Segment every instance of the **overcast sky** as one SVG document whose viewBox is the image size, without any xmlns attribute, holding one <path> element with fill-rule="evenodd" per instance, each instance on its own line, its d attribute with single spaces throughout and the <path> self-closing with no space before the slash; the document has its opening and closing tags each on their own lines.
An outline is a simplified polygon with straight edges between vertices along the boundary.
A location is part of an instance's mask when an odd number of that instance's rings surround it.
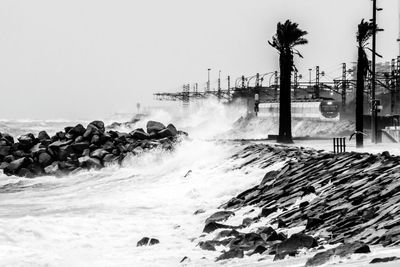
<svg viewBox="0 0 400 267">
<path fill-rule="evenodd" d="M 101 118 L 114 112 L 135 112 L 137 102 L 141 102 L 142 106 L 155 104 L 152 94 L 158 91 L 181 91 L 181 84 L 199 82 L 202 90 L 207 78 L 207 69 L 212 68 L 212 80 L 217 79 L 219 69 L 223 77 L 230 75 L 235 78 L 243 74 L 247 76 L 258 72 L 263 73 L 278 70 L 278 53 L 266 43 L 275 32 L 277 22 L 289 19 L 299 23 L 300 28 L 308 31 L 309 44 L 299 49 L 305 58 L 295 61 L 302 74 L 308 78 L 308 69 L 318 65 L 331 77 L 340 76 L 341 62 L 349 63 L 356 61 L 356 47 L 355 36 L 360 19 L 371 17 L 372 1 L 368 0 L 161 0 L 70 0 L 66 1 L 50 0 L 1 0 L 0 7 L 0 118 L 11 119 L 17 118 L 50 119 L 62 118 L 81 119 Z M 397 56 L 399 49 L 396 40 L 398 36 L 398 0 L 378 0 L 378 5 L 384 9 L 378 16 L 378 23 L 386 30 L 378 35 L 378 51 L 388 60 Z"/>
</svg>

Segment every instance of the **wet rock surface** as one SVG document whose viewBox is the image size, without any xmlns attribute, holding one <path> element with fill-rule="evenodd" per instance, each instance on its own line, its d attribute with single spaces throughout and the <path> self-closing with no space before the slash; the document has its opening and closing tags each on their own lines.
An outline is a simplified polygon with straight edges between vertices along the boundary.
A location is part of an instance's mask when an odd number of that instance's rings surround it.
<svg viewBox="0 0 400 267">
<path fill-rule="evenodd" d="M 235 237 L 228 237 L 227 248 L 217 260 L 242 255 L 236 250 L 241 248 L 248 256 L 257 253 L 274 256 L 274 261 L 295 255 L 301 250 L 315 250 L 317 246 L 343 244 L 335 248 L 319 252 L 307 262 L 306 266 L 317 266 L 323 264 L 333 256 L 343 257 L 356 253 L 370 253 L 369 245 L 395 246 L 400 244 L 400 157 L 391 155 L 386 152 L 379 154 L 360 153 L 352 152 L 337 154 L 311 149 L 287 146 L 258 144 L 251 144 L 232 157 L 243 162 L 235 168 L 240 169 L 250 165 L 256 165 L 262 168 L 267 168 L 278 162 L 285 162 L 281 169 L 267 172 L 264 177 L 260 177 L 260 184 L 244 191 L 222 205 L 220 209 L 237 214 L 241 209 L 252 207 L 260 209 L 260 213 L 252 218 L 244 217 L 246 225 L 230 225 L 228 216 L 222 226 L 214 222 L 215 225 L 206 224 L 207 233 L 217 236 L 222 230 L 235 229 L 239 234 Z M 297 227 L 301 229 L 299 233 L 286 236 L 281 233 Z M 257 233 L 260 238 L 248 239 L 244 236 Z M 260 220 L 266 224 L 260 228 Z M 251 227 L 256 222 L 258 227 Z M 280 237 L 276 238 L 279 232 Z"/>
<path fill-rule="evenodd" d="M 127 157 L 141 153 L 146 150 L 157 148 L 171 150 L 176 142 L 180 140 L 180 136 L 187 136 L 187 134 L 181 131 L 177 131 L 175 127 L 170 123 L 167 128 L 161 122 L 149 121 L 147 127 L 150 132 L 145 133 L 143 129 L 137 129 L 129 133 L 125 133 L 111 130 L 107 131 L 102 121 L 97 120 L 88 124 L 86 128 L 80 124 L 69 127 L 65 127 L 64 131 L 57 132 L 55 135 L 50 137 L 45 131 L 41 131 L 37 137 L 30 133 L 19 136 L 16 143 L 13 137 L 5 133 L 0 133 L 0 169 L 7 175 L 12 175 L 30 178 L 45 175 L 64 175 L 82 169 L 99 169 L 109 164 L 116 163 L 120 163 Z"/>
</svg>

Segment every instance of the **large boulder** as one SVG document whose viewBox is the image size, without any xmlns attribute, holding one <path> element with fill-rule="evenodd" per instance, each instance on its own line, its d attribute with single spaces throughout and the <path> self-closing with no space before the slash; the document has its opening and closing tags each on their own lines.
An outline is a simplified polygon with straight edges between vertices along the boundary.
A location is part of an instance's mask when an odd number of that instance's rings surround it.
<svg viewBox="0 0 400 267">
<path fill-rule="evenodd" d="M 135 139 L 140 140 L 144 140 L 149 139 L 150 135 L 143 131 L 145 130 L 142 129 L 137 129 L 135 130 L 131 132 L 130 131 L 130 136 Z"/>
<path fill-rule="evenodd" d="M 86 130 L 82 124 L 77 124 L 77 125 L 71 128 L 68 132 L 68 134 L 69 134 L 75 137 L 80 136 L 84 134 Z"/>
<path fill-rule="evenodd" d="M 168 128 L 170 132 L 171 132 L 172 136 L 176 136 L 178 134 L 178 130 L 176 128 L 173 124 L 168 124 L 167 126 L 167 130 Z"/>
<path fill-rule="evenodd" d="M 147 133 L 151 134 L 152 133 L 157 133 L 165 129 L 166 128 L 165 125 L 159 122 L 155 121 L 148 121 L 146 126 L 147 130 Z"/>
<path fill-rule="evenodd" d="M 329 261 L 331 257 L 335 256 L 342 257 L 346 257 L 349 255 L 353 254 L 370 253 L 370 249 L 369 249 L 368 245 L 365 244 L 361 242 L 356 242 L 354 243 L 346 243 L 338 246 L 338 247 L 326 250 L 326 251 L 315 254 L 312 258 L 308 259 L 305 266 L 308 267 L 314 266 L 318 266 L 324 264 Z"/>
<path fill-rule="evenodd" d="M 40 165 L 44 167 L 45 167 L 51 164 L 52 162 L 52 157 L 46 152 L 42 152 L 44 153 L 40 153 L 37 160 Z"/>
<path fill-rule="evenodd" d="M 142 239 L 137 242 L 137 246 L 150 246 L 160 243 L 158 239 L 154 238 L 143 237 Z"/>
<path fill-rule="evenodd" d="M 10 145 L 14 144 L 14 138 L 10 135 L 6 133 L 2 133 L 2 135 L 1 140 L 5 141 L 8 145 Z"/>
<path fill-rule="evenodd" d="M 4 169 L 4 173 L 12 175 L 17 173 L 21 168 L 27 166 L 29 163 L 29 159 L 25 157 L 21 158 L 20 158 L 13 161 Z"/>
<path fill-rule="evenodd" d="M 3 145 L 4 146 L 0 146 L 0 156 L 4 157 L 10 154 L 10 152 L 11 146 Z"/>
<path fill-rule="evenodd" d="M 98 169 L 102 167 L 103 167 L 100 160 L 98 159 L 87 156 L 83 156 L 85 157 L 81 157 L 78 159 L 80 166 L 81 167 L 91 169 Z"/>
<path fill-rule="evenodd" d="M 48 135 L 46 131 L 40 131 L 38 134 L 38 140 L 41 141 L 42 141 L 50 139 L 50 136 Z"/>
<path fill-rule="evenodd" d="M 306 235 L 302 234 L 293 234 L 291 237 L 277 245 L 276 250 L 276 255 L 275 259 L 282 259 L 287 255 L 292 255 L 296 254 L 299 249 L 306 248 L 308 249 L 311 248 L 318 246 L 318 243 L 316 239 L 311 236 Z"/>
<path fill-rule="evenodd" d="M 104 122 L 99 120 L 94 120 L 96 121 L 92 121 L 92 122 L 88 124 L 95 127 L 102 133 L 106 132 L 105 131 L 105 127 Z"/>
</svg>

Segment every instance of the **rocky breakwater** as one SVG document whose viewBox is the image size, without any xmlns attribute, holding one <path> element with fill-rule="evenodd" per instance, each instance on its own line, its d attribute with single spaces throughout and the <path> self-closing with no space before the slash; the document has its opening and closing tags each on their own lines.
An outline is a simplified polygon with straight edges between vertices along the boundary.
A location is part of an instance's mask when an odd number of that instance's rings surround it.
<svg viewBox="0 0 400 267">
<path fill-rule="evenodd" d="M 178 131 L 172 123 L 165 127 L 162 123 L 154 121 L 148 121 L 146 132 L 142 129 L 136 129 L 129 133 L 124 133 L 116 131 L 106 131 L 102 121 L 94 121 L 88 124 L 86 128 L 81 124 L 71 127 L 65 127 L 64 131 L 57 132 L 54 136 L 50 137 L 45 131 L 40 132 L 37 137 L 31 133 L 23 135 L 17 138 L 17 142 L 10 134 L 0 133 L 0 168 L 5 174 L 31 178 L 44 175 L 62 175 L 78 171 L 84 169 L 101 168 L 108 164 L 117 162 L 121 163 L 125 157 L 141 153 L 146 150 L 156 148 L 161 148 L 167 150 L 171 150 L 175 142 L 178 141 L 180 136 L 187 136 L 186 132 Z"/>
<path fill-rule="evenodd" d="M 211 240 L 206 240 L 199 243 L 200 247 L 207 250 L 216 250 L 216 247 L 223 246 L 222 252 L 216 260 L 225 259 L 258 253 L 267 258 L 278 260 L 298 254 L 301 250 L 308 250 L 316 254 L 306 262 L 305 266 L 317 266 L 323 264 L 333 257 L 343 257 L 355 253 L 370 253 L 369 245 L 400 246 L 400 157 L 390 155 L 387 151 L 380 154 L 357 153 L 353 152 L 338 154 L 294 147 L 263 145 L 249 145 L 233 158 L 242 159 L 241 168 L 250 164 L 263 168 L 270 166 L 277 162 L 286 161 L 281 169 L 267 172 L 259 184 L 243 192 L 221 206 L 219 211 L 206 220 L 203 232 L 209 234 L 202 237 L 214 236 Z M 331 247 L 327 251 L 324 247 Z"/>
</svg>

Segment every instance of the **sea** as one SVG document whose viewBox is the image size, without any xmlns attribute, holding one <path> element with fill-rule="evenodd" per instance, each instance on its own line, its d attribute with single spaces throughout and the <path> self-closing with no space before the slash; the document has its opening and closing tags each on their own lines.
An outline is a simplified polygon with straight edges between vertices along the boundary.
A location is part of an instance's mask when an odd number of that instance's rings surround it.
<svg viewBox="0 0 400 267">
<path fill-rule="evenodd" d="M 189 138 L 176 145 L 174 151 L 153 150 L 125 160 L 121 165 L 112 165 L 100 170 L 83 171 L 62 177 L 47 176 L 30 179 L 4 175 L 0 171 L 0 266 L 304 266 L 306 259 L 316 253 L 304 251 L 296 257 L 274 262 L 272 256 L 255 255 L 227 261 L 214 262 L 223 247 L 216 249 L 220 251 L 204 251 L 197 246 L 198 242 L 207 236 L 201 235 L 205 219 L 217 210 L 219 206 L 241 192 L 259 183 L 268 170 L 281 168 L 285 162 L 278 162 L 267 169 L 252 165 L 239 169 L 240 159 L 233 159 L 232 155 L 241 151 L 249 143 L 245 141 L 232 141 L 237 136 L 227 136 L 237 119 L 246 115 L 246 110 L 240 105 L 227 106 L 213 100 L 191 109 L 187 108 L 173 114 L 162 109 L 153 111 L 145 118 L 134 126 L 138 128 L 145 127 L 147 120 L 157 120 L 165 124 L 173 123 L 177 128 L 189 132 Z M 0 120 L 0 132 L 7 132 L 15 136 L 30 132 L 36 134 L 43 129 L 52 135 L 67 126 L 72 126 L 78 123 L 87 124 L 91 120 Z M 371 254 L 331 260 L 326 266 L 366 266 L 373 257 L 400 256 L 400 248 L 371 247 Z M 157 245 L 137 247 L 137 242 L 143 237 L 156 238 L 161 242 Z M 329 150 L 330 142 L 316 142 L 302 142 L 300 146 L 314 146 Z M 119 115 L 111 115 L 104 120 L 107 126 L 116 121 L 121 122 L 130 120 Z M 123 125 L 117 130 L 128 131 L 133 130 Z M 254 129 L 254 133 L 257 138 L 265 134 Z M 399 266 L 395 262 L 376 266 Z M 384 149 L 370 145 L 372 150 Z M 204 210 L 204 213 L 194 214 L 198 210 Z"/>
</svg>

